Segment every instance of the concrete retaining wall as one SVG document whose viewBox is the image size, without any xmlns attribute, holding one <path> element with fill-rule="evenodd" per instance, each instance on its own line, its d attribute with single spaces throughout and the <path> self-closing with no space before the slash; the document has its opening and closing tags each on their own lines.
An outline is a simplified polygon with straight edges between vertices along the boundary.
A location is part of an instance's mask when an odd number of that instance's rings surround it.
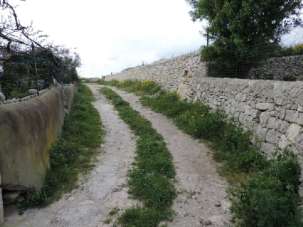
<svg viewBox="0 0 303 227">
<path fill-rule="evenodd" d="M 74 91 L 74 86 L 65 86 L 51 89 L 39 96 L 22 102 L 0 105 L 0 172 L 2 176 L 2 188 L 20 187 L 33 188 L 39 189 L 42 186 L 46 171 L 49 165 L 49 149 L 60 133 L 64 122 L 64 114 L 71 105 Z"/>
</svg>

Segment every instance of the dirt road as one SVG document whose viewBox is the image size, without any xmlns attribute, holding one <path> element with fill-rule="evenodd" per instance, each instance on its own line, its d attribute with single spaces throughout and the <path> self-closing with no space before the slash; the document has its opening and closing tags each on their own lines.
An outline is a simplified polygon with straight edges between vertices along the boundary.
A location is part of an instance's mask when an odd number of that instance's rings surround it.
<svg viewBox="0 0 303 227">
<path fill-rule="evenodd" d="M 104 145 L 100 149 L 100 153 L 95 167 L 90 174 L 80 180 L 79 187 L 58 201 L 46 208 L 28 210 L 21 216 L 14 214 L 6 218 L 6 223 L 3 227 L 99 227 L 111 226 L 104 223 L 110 211 L 115 208 L 123 209 L 137 204 L 129 198 L 127 191 L 127 171 L 131 168 L 131 164 L 134 160 L 136 144 L 134 135 L 120 118 L 112 106 L 99 92 L 100 85 L 91 84 L 90 87 L 96 98 L 94 105 L 100 113 L 106 133 Z M 207 146 L 185 134 L 175 127 L 173 123 L 163 115 L 156 113 L 141 105 L 137 96 L 119 90 L 113 89 L 136 110 L 152 123 L 153 127 L 163 136 L 172 155 L 177 174 L 176 179 L 178 194 L 172 209 L 177 213 L 174 219 L 168 226 L 175 227 L 199 227 L 204 226 L 225 227 L 229 226 L 230 214 L 229 209 L 230 205 L 226 195 L 227 183 L 219 175 L 216 170 L 216 165 L 211 156 L 211 152 Z"/>
<path fill-rule="evenodd" d="M 89 85 L 93 92 L 96 98 L 94 105 L 101 115 L 104 128 L 106 132 L 105 141 L 104 145 L 100 149 L 100 153 L 94 168 L 90 174 L 80 180 L 78 188 L 70 193 L 66 194 L 63 198 L 46 208 L 28 210 L 21 216 L 14 214 L 7 217 L 4 227 L 87 227 L 108 226 L 104 222 L 107 218 L 110 211 L 115 208 L 127 208 L 136 203 L 128 199 L 127 186 L 127 173 L 131 164 L 134 160 L 135 150 L 135 139 L 132 133 L 124 122 L 120 120 L 116 112 L 103 96 L 99 92 L 97 86 Z"/>
<path fill-rule="evenodd" d="M 229 226 L 230 214 L 229 210 L 230 204 L 228 200 L 226 191 L 227 185 L 223 178 L 218 175 L 215 161 L 212 158 L 210 149 L 202 143 L 181 132 L 171 121 L 161 114 L 156 113 L 141 105 L 138 97 L 120 90 L 112 88 L 115 91 L 136 110 L 148 120 L 152 123 L 153 127 L 162 135 L 167 144 L 169 150 L 173 157 L 177 175 L 177 188 L 179 193 L 172 209 L 176 212 L 176 216 L 173 222 L 168 224 L 168 226 L 175 227 L 189 227 L 208 226 L 225 227 Z"/>
</svg>

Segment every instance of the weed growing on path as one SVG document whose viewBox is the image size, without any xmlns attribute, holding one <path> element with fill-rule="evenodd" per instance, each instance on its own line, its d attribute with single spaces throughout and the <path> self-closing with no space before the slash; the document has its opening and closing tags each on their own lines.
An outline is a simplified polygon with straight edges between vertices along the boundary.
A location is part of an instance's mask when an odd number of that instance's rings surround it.
<svg viewBox="0 0 303 227">
<path fill-rule="evenodd" d="M 118 112 L 121 119 L 125 121 L 137 136 L 137 156 L 133 168 L 129 173 L 129 182 L 130 193 L 136 198 L 143 202 L 144 206 L 143 208 L 139 208 L 139 207 L 127 209 L 118 220 L 122 226 L 137 227 L 156 227 L 161 221 L 169 219 L 172 213 L 171 208 L 173 201 L 176 197 L 176 193 L 173 181 L 175 174 L 172 158 L 161 135 L 160 135 L 152 128 L 151 123 L 144 118 L 119 96 L 115 92 L 108 88 L 102 88 L 102 92 L 113 104 Z"/>
<path fill-rule="evenodd" d="M 149 107 L 153 110 L 163 114 L 172 119 L 180 129 L 196 138 L 208 140 L 214 149 L 214 158 L 222 163 L 222 167 L 220 171 L 228 180 L 233 186 L 231 190 L 232 211 L 234 215 L 235 225 L 243 227 L 297 227 L 302 226 L 301 215 L 299 208 L 299 195 L 298 191 L 300 175 L 300 167 L 297 158 L 293 153 L 285 151 L 283 154 L 278 154 L 269 161 L 263 154 L 258 147 L 252 144 L 250 139 L 251 135 L 247 132 L 229 120 L 225 114 L 219 111 L 210 111 L 209 107 L 201 103 L 191 103 L 180 99 L 177 94 L 158 90 L 152 93 L 150 87 L 146 92 L 141 84 L 148 82 L 134 81 L 115 81 L 106 83 L 128 91 L 132 91 L 139 95 L 143 95 L 141 99 L 142 104 Z M 155 87 L 159 86 L 154 83 L 150 82 Z"/>
<path fill-rule="evenodd" d="M 58 199 L 65 193 L 70 191 L 75 187 L 80 173 L 87 173 L 93 166 L 92 160 L 98 152 L 98 147 L 102 141 L 103 133 L 99 114 L 93 106 L 91 102 L 94 100 L 92 93 L 85 85 L 80 84 L 74 98 L 74 102 L 70 113 L 66 116 L 63 129 L 62 135 L 56 144 L 54 144 L 50 152 L 50 168 L 47 173 L 44 185 L 40 192 L 31 193 L 26 196 L 26 200 L 19 204 L 21 209 L 25 209 L 31 207 L 38 207 L 45 206 Z"/>
</svg>

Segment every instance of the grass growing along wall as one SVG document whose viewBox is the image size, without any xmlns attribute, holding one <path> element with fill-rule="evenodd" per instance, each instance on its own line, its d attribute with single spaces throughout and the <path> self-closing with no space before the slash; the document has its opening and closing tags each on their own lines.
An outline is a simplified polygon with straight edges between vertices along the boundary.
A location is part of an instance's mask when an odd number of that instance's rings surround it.
<svg viewBox="0 0 303 227">
<path fill-rule="evenodd" d="M 173 201 L 176 197 L 176 193 L 173 181 L 175 176 L 175 172 L 171 156 L 161 135 L 160 135 L 152 128 L 151 123 L 144 118 L 119 96 L 115 92 L 108 88 L 102 88 L 101 91 L 113 104 L 118 112 L 121 119 L 126 122 L 137 137 L 136 157 L 134 165 L 129 174 L 129 178 L 128 182 L 131 194 L 142 202 L 143 202 L 144 207 L 138 207 L 127 209 L 119 219 L 119 224 L 126 227 L 156 227 L 161 221 L 170 219 L 172 213 L 171 208 Z"/>
<path fill-rule="evenodd" d="M 302 226 L 301 216 L 301 212 L 298 206 L 300 200 L 298 190 L 300 175 L 300 167 L 296 156 L 290 152 L 285 152 L 277 155 L 269 161 L 257 147 L 250 142 L 250 134 L 230 121 L 225 114 L 219 111 L 214 112 L 207 106 L 201 103 L 192 103 L 181 100 L 176 93 L 169 93 L 159 89 L 159 86 L 153 82 L 139 81 L 113 81 L 104 83 L 126 90 L 134 92 L 139 95 L 143 95 L 141 99 L 142 104 L 149 107 L 155 111 L 163 114 L 172 119 L 177 126 L 182 130 L 196 138 L 208 140 L 214 149 L 214 158 L 222 163 L 222 167 L 220 171 L 229 181 L 233 186 L 230 193 L 232 202 L 232 210 L 236 226 L 247 227 L 297 227 Z M 148 89 L 145 93 L 145 84 L 148 84 Z"/>
<path fill-rule="evenodd" d="M 63 194 L 72 190 L 77 183 L 79 173 L 87 173 L 94 165 L 92 161 L 98 152 L 98 148 L 102 141 L 103 131 L 99 114 L 97 110 L 93 106 L 92 102 L 94 98 L 89 88 L 82 84 L 80 84 L 74 97 L 74 100 L 71 111 L 65 118 L 64 125 L 61 137 L 52 147 L 50 153 L 50 167 L 47 173 L 43 187 L 40 192 L 34 192 L 27 195 L 25 201 L 21 202 L 19 205 L 21 209 L 32 207 L 42 207 L 47 205 L 60 198 Z"/>
</svg>

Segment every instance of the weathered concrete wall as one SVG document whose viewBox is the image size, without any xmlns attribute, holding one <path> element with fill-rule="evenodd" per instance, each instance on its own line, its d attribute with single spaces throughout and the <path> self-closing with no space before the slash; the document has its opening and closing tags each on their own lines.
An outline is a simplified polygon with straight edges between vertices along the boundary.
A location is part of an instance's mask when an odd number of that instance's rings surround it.
<svg viewBox="0 0 303 227">
<path fill-rule="evenodd" d="M 64 88 L 64 107 L 67 113 L 68 112 L 70 111 L 72 106 L 75 93 L 75 88 L 76 90 L 75 86 L 71 85 L 66 85 Z"/>
<path fill-rule="evenodd" d="M 298 80 L 303 81 L 303 55 L 299 55 L 297 56 L 293 56 L 274 58 L 269 59 L 265 62 L 259 67 L 251 70 L 250 73 L 250 78 L 255 79 L 270 79 L 288 81 L 293 80 L 291 81 Z"/>
<path fill-rule="evenodd" d="M 220 78 L 210 78 L 206 77 L 207 70 L 205 63 L 198 63 L 197 56 L 193 58 L 193 54 L 162 62 L 156 62 L 154 66 L 150 65 L 142 67 L 133 68 L 112 76 L 106 77 L 106 80 L 116 79 L 120 80 L 127 79 L 152 80 L 159 83 L 166 89 L 177 91 L 181 97 L 194 101 L 201 101 L 207 104 L 213 108 L 218 108 L 224 110 L 228 115 L 247 129 L 252 131 L 259 140 L 265 152 L 271 153 L 276 149 L 281 149 L 290 148 L 303 156 L 303 82 L 292 82 L 261 80 L 247 80 Z M 188 70 L 188 73 L 183 73 Z"/>
<path fill-rule="evenodd" d="M 64 120 L 64 115 L 65 111 L 70 105 L 74 88 L 73 86 L 53 88 L 39 96 L 22 102 L 0 105 L 0 172 L 2 176 L 2 185 L 4 189 L 11 186 L 33 187 L 38 189 L 42 186 L 46 171 L 49 164 L 49 151 L 50 147 L 60 133 Z"/>
</svg>

